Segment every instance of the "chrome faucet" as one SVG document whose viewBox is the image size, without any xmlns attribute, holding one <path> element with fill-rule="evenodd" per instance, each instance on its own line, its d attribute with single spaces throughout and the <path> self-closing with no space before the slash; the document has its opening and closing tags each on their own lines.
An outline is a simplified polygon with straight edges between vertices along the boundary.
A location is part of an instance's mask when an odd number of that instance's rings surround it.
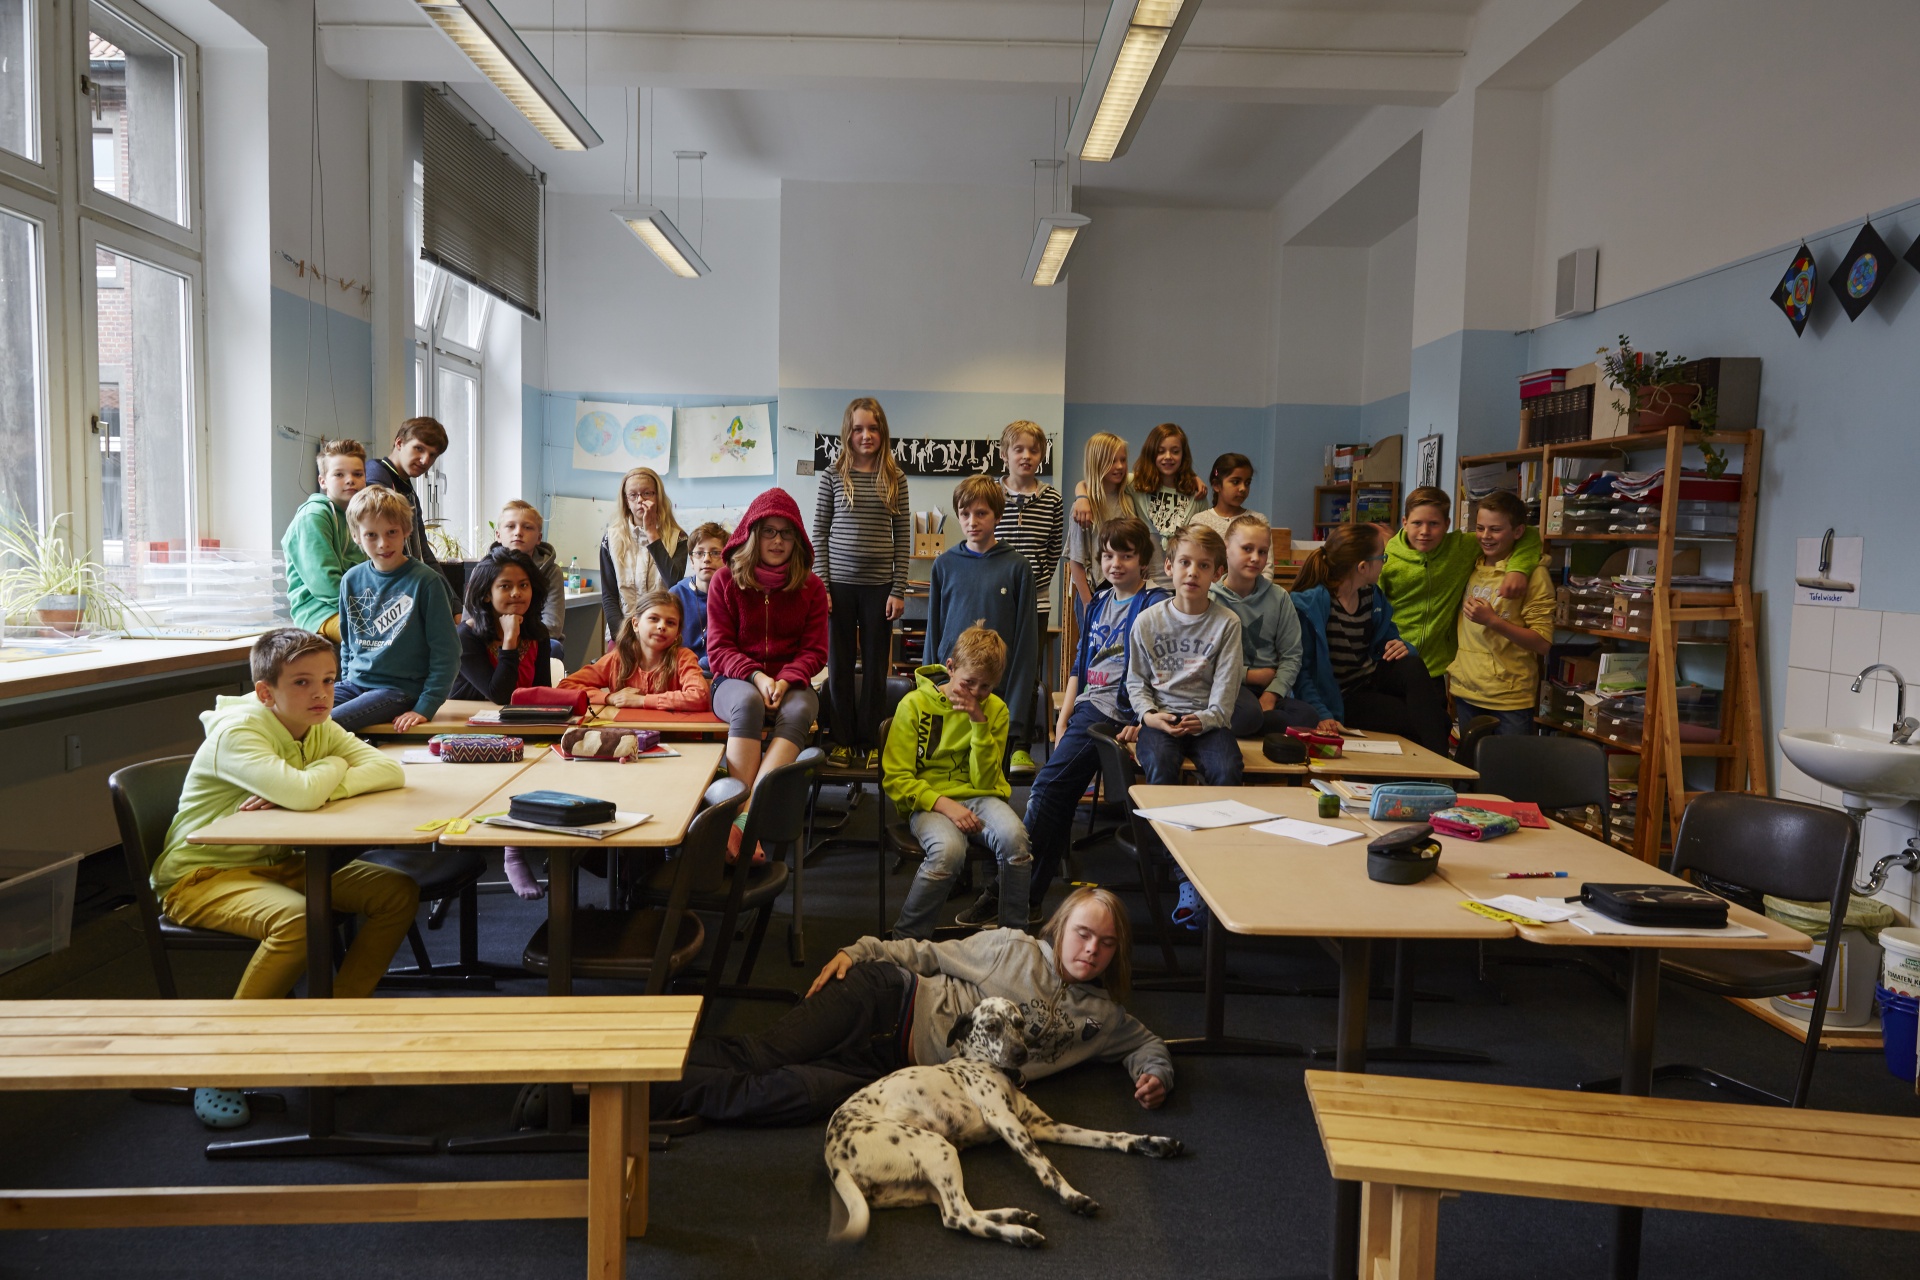
<svg viewBox="0 0 1920 1280">
<path fill-rule="evenodd" d="M 1889 664 L 1877 662 L 1866 667 L 1857 675 L 1850 688 L 1853 693 L 1860 693 L 1865 678 L 1876 670 L 1883 670 L 1890 674 L 1896 683 L 1896 704 L 1895 721 L 1890 738 L 1890 743 L 1898 745 L 1908 745 L 1914 733 L 1920 730 L 1920 720 L 1907 716 L 1905 708 L 1906 684 L 1900 672 Z"/>
</svg>

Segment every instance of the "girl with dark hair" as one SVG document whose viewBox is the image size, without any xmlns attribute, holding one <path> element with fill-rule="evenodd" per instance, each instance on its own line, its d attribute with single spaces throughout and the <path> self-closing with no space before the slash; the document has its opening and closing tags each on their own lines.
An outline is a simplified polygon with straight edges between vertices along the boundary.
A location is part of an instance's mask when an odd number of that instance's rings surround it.
<svg viewBox="0 0 1920 1280">
<path fill-rule="evenodd" d="M 1377 585 L 1385 558 L 1386 533 L 1374 524 L 1343 524 L 1301 565 L 1292 595 L 1301 622 L 1302 660 L 1294 694 L 1320 712 L 1320 730 L 1334 733 L 1346 727 L 1400 734 L 1441 755 L 1447 751 L 1449 727 L 1444 692 L 1394 626 L 1392 606 Z"/>
<path fill-rule="evenodd" d="M 1209 484 L 1212 495 L 1212 508 L 1196 513 L 1193 522 L 1204 524 L 1213 529 L 1225 539 L 1232 523 L 1241 516 L 1249 513 L 1245 505 L 1255 471 L 1251 460 L 1244 454 L 1229 451 L 1216 458 L 1209 472 Z"/>
<path fill-rule="evenodd" d="M 545 580 L 527 553 L 496 545 L 469 572 L 458 634 L 461 647 L 460 666 L 449 697 L 507 704 L 516 688 L 550 685 L 546 630 L 538 615 L 537 602 Z"/>
</svg>

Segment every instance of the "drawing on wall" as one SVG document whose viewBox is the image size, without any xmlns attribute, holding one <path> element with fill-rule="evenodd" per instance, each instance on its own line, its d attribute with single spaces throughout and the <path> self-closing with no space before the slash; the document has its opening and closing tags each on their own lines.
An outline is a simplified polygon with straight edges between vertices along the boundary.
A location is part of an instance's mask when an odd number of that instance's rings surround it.
<svg viewBox="0 0 1920 1280">
<path fill-rule="evenodd" d="M 679 412 L 679 475 L 684 478 L 732 477 L 769 475 L 774 473 L 774 447 L 767 404 L 682 408 Z"/>
<path fill-rule="evenodd" d="M 1417 464 L 1416 486 L 1440 486 L 1442 435 L 1433 434 L 1419 438 L 1417 445 Z"/>
<path fill-rule="evenodd" d="M 1861 229 L 1847 253 L 1828 281 L 1829 288 L 1838 298 L 1850 321 L 1854 321 L 1872 304 L 1886 279 L 1893 260 L 1891 251 L 1869 221 Z"/>
<path fill-rule="evenodd" d="M 623 473 L 637 466 L 647 466 L 664 475 L 668 473 L 675 411 L 672 406 L 633 405 L 583 400 L 576 402 L 576 421 L 573 437 L 573 464 L 576 469 Z"/>
<path fill-rule="evenodd" d="M 1771 300 L 1786 316 L 1798 337 L 1803 331 L 1809 318 L 1817 286 L 1816 262 L 1803 241 L 1771 296 Z"/>
<path fill-rule="evenodd" d="M 910 476 L 961 476 L 975 474 L 1003 475 L 1007 471 L 998 438 L 936 438 L 895 436 L 892 442 L 894 457 L 904 473 Z M 816 433 L 815 472 L 827 471 L 837 465 L 841 443 L 838 433 Z M 1049 435 L 1046 452 L 1038 474 L 1053 475 L 1053 439 Z"/>
</svg>

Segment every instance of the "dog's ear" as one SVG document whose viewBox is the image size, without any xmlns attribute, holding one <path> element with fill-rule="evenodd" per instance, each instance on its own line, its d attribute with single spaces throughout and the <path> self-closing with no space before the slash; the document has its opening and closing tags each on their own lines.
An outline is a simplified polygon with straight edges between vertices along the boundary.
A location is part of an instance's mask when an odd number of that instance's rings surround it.
<svg viewBox="0 0 1920 1280">
<path fill-rule="evenodd" d="M 955 1021 L 948 1034 L 946 1041 L 948 1048 L 972 1032 L 973 1016 L 970 1011 Z"/>
</svg>

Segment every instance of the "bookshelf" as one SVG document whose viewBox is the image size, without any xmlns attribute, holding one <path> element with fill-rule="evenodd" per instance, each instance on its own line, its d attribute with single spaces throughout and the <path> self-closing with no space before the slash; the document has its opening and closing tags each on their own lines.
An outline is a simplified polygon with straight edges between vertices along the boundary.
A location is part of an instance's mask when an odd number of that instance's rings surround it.
<svg viewBox="0 0 1920 1280">
<path fill-rule="evenodd" d="M 1315 541 L 1324 540 L 1338 524 L 1377 521 L 1392 525 L 1398 521 L 1401 486 L 1398 481 L 1371 481 L 1357 479 L 1346 483 L 1314 486 L 1311 524 Z"/>
<path fill-rule="evenodd" d="M 1750 587 L 1764 433 L 1758 429 L 1711 434 L 1678 426 L 1624 436 L 1553 443 L 1458 459 L 1456 466 L 1457 519 L 1464 523 L 1470 510 L 1468 472 L 1495 465 L 1512 469 L 1521 498 L 1537 506 L 1540 532 L 1560 586 L 1553 665 L 1569 656 L 1561 645 L 1595 641 L 1597 652 L 1648 653 L 1647 680 L 1638 732 L 1618 716 L 1573 717 L 1578 692 L 1545 674 L 1537 725 L 1600 742 L 1611 751 L 1637 757 L 1632 817 L 1616 806 L 1616 839 L 1645 861 L 1658 861 L 1688 801 L 1707 788 L 1690 789 L 1687 764 L 1697 760 L 1696 778 L 1711 770 L 1713 789 L 1767 793 L 1767 756 L 1761 722 L 1758 673 L 1758 596 Z M 1611 499 L 1627 514 L 1592 515 L 1606 503 L 1596 500 L 1575 516 L 1558 482 L 1604 467 L 1677 476 L 1705 442 L 1729 454 L 1725 483 L 1705 489 L 1733 509 L 1730 517 L 1693 515 L 1695 478 L 1662 484 L 1658 497 Z M 1652 550 L 1651 581 L 1636 589 L 1612 588 L 1614 613 L 1623 625 L 1600 626 L 1599 583 L 1576 595 L 1568 579 L 1595 576 L 1614 553 L 1635 548 Z M 1704 686 L 1693 702 L 1683 703 L 1681 694 L 1696 692 L 1688 673 L 1720 666 L 1716 724 L 1706 724 Z M 1710 564 L 1725 588 L 1708 589 L 1684 579 L 1701 570 L 1676 568 L 1682 555 Z M 1731 523 L 1730 528 L 1692 529 L 1688 523 Z M 1603 522 L 1633 525 L 1624 531 L 1598 527 Z"/>
</svg>

